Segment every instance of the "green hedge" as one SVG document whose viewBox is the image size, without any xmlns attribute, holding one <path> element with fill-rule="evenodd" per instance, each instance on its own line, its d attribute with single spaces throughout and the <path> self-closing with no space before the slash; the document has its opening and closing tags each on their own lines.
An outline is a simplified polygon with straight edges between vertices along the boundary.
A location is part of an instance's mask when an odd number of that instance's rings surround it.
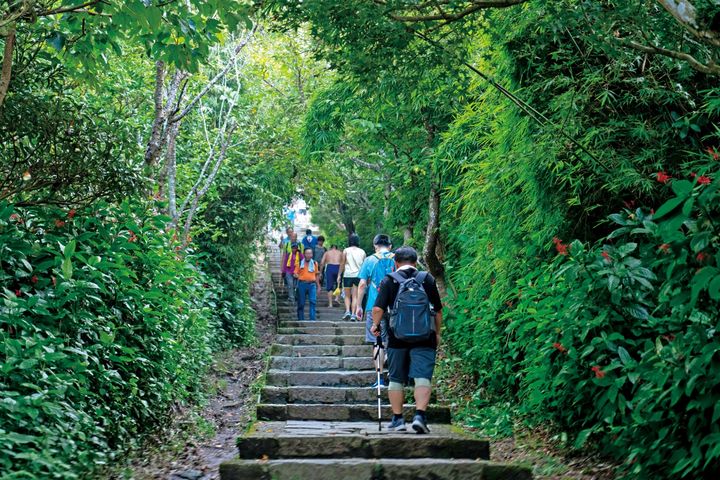
<svg viewBox="0 0 720 480">
<path fill-rule="evenodd" d="M 0 382 L 0 479 L 45 478 L 79 479 L 107 463 L 139 434 L 151 429 L 166 417 L 173 403 L 191 401 L 201 394 L 198 379 L 209 363 L 213 339 L 218 332 L 212 299 L 223 295 L 199 269 L 197 257 L 179 254 L 180 247 L 166 230 L 168 219 L 140 206 L 126 203 L 119 207 L 100 205 L 84 211 L 64 211 L 52 208 L 18 209 L 0 202 L 0 350 L 3 359 Z"/>
</svg>

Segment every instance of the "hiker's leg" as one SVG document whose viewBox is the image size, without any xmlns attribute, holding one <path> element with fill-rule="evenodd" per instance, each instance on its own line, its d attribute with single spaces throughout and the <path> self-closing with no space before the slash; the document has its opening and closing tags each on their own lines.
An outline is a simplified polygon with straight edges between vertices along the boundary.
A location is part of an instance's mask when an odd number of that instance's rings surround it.
<svg viewBox="0 0 720 480">
<path fill-rule="evenodd" d="M 429 379 L 417 378 L 419 379 L 415 379 L 415 386 L 414 395 L 416 408 L 417 410 L 426 411 L 430 401 L 431 393 L 431 387 Z"/>
<path fill-rule="evenodd" d="M 332 299 L 333 297 L 333 293 L 332 291 L 328 291 L 327 294 L 328 302 L 328 306 L 329 308 L 333 308 L 333 303 Z"/>
<path fill-rule="evenodd" d="M 295 296 L 294 287 L 294 281 L 295 281 L 294 277 L 291 273 L 287 272 L 285 274 L 285 280 L 287 288 L 288 298 L 291 302 L 294 301 L 294 294 Z"/>
<path fill-rule="evenodd" d="M 347 312 L 351 312 L 352 293 L 352 288 L 350 287 L 344 287 L 345 295 L 344 301 L 345 305 L 345 311 Z"/>
<path fill-rule="evenodd" d="M 354 283 L 351 289 L 351 310 L 349 311 L 353 312 L 353 314 L 357 311 L 358 303 L 358 287 Z"/>
<path fill-rule="evenodd" d="M 314 283 L 310 284 L 306 284 L 308 288 L 309 298 L 309 319 L 312 321 L 316 320 L 316 314 L 317 292 L 317 285 Z"/>
<path fill-rule="evenodd" d="M 404 349 L 388 348 L 387 351 L 389 370 L 389 374 L 390 380 L 388 388 L 388 395 L 394 415 L 399 415 L 403 413 L 404 399 L 404 393 L 403 386 L 408 380 L 409 358 L 409 349 Z"/>
<path fill-rule="evenodd" d="M 299 282 L 298 288 L 297 309 L 297 316 L 299 321 L 304 321 L 304 312 L 306 289 L 307 284 L 303 282 Z"/>
</svg>

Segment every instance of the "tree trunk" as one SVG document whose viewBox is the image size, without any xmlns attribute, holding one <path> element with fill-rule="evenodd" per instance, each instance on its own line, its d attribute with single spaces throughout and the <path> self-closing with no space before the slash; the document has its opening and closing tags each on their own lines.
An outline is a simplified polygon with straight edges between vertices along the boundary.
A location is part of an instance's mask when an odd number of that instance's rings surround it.
<svg viewBox="0 0 720 480">
<path fill-rule="evenodd" d="M 408 225 L 404 228 L 403 235 L 403 244 L 405 245 L 409 245 L 409 244 L 412 239 L 414 235 L 414 223 Z"/>
<path fill-rule="evenodd" d="M 13 55 L 16 38 L 16 31 L 14 27 L 10 29 L 10 30 L 5 39 L 5 44 L 2 65 L 2 69 L 0 75 L 0 107 L 2 107 L 9 88 L 12 74 L 12 69 Z"/>
<path fill-rule="evenodd" d="M 179 218 L 179 214 L 177 209 L 176 174 L 177 157 L 176 154 L 176 143 L 181 122 L 179 121 L 172 124 L 168 133 L 168 146 L 166 154 L 166 166 L 165 166 L 167 186 L 168 210 L 168 214 L 172 219 L 173 225 L 177 225 Z"/>
<path fill-rule="evenodd" d="M 343 224 L 348 235 L 349 236 L 355 233 L 355 226 L 352 214 L 347 206 L 344 202 L 340 201 L 338 203 L 338 210 L 341 216 Z"/>
<path fill-rule="evenodd" d="M 438 253 L 442 251 L 439 238 L 440 232 L 440 192 L 437 184 L 434 181 L 429 192 L 428 217 L 428 223 L 425 236 L 425 241 L 422 255 L 426 266 L 428 270 L 437 280 L 438 286 L 443 294 L 445 293 L 444 266 Z"/>
</svg>

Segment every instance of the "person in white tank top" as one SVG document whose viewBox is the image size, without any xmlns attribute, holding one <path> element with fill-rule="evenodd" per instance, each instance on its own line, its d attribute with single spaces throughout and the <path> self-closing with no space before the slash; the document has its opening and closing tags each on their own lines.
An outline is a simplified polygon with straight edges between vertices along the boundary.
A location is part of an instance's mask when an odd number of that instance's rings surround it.
<svg viewBox="0 0 720 480">
<path fill-rule="evenodd" d="M 343 251 L 338 277 L 338 284 L 342 279 L 342 284 L 345 290 L 345 303 L 346 311 L 342 319 L 356 321 L 357 319 L 354 313 L 357 309 L 359 302 L 358 296 L 359 274 L 362 264 L 366 257 L 366 252 L 359 247 L 359 238 L 356 234 L 352 234 L 349 239 L 349 247 Z"/>
</svg>

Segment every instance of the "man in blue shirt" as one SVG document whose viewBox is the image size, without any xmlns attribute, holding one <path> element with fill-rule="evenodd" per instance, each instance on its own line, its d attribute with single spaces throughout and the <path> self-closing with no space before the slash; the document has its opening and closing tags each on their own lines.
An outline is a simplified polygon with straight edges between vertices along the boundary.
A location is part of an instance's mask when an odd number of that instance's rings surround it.
<svg viewBox="0 0 720 480">
<path fill-rule="evenodd" d="M 358 295 L 359 303 L 356 314 L 358 319 L 362 319 L 365 312 L 366 329 L 365 336 L 366 343 L 375 344 L 376 338 L 371 329 L 373 323 L 372 318 L 372 309 L 378 295 L 380 284 L 387 274 L 393 272 L 395 268 L 394 256 L 390 251 L 392 246 L 389 236 L 384 234 L 377 234 L 373 240 L 373 243 L 376 253 L 366 258 L 362 265 L 359 275 L 360 283 L 358 289 Z M 381 366 L 384 360 L 381 353 L 378 358 Z M 367 289 L 367 301 L 363 303 L 364 295 Z M 385 340 L 385 334 L 383 334 L 383 340 Z M 375 352 L 373 352 L 373 358 L 375 358 Z M 381 386 L 385 386 L 383 384 L 381 378 Z"/>
<path fill-rule="evenodd" d="M 304 249 L 309 249 L 314 250 L 317 245 L 317 237 L 314 236 L 311 229 L 307 229 L 306 232 L 306 236 L 302 238 L 302 243 L 304 247 Z"/>
</svg>

